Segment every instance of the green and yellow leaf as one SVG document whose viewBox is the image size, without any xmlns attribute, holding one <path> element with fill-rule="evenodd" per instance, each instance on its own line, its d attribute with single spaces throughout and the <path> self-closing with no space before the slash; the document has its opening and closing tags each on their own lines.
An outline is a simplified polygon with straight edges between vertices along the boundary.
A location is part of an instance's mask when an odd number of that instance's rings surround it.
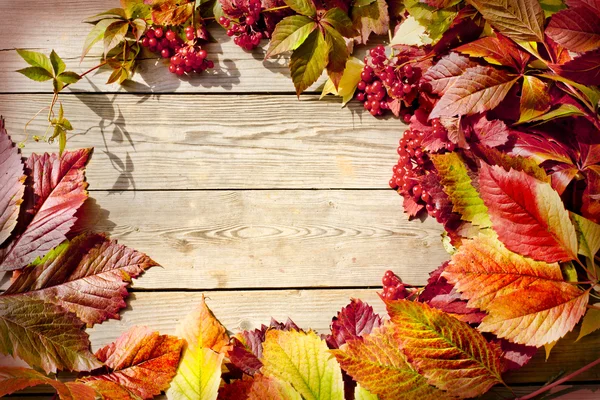
<svg viewBox="0 0 600 400">
<path fill-rule="evenodd" d="M 321 75 L 329 61 L 329 57 L 330 47 L 323 34 L 320 30 L 314 30 L 298 48 L 292 54 L 289 66 L 291 72 L 291 76 L 298 96 L 306 89 L 312 85 Z"/>
</svg>

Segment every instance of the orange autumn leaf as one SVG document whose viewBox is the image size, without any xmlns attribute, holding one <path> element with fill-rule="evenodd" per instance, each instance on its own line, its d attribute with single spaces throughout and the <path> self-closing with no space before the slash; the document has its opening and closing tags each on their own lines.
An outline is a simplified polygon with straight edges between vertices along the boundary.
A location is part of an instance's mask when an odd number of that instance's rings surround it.
<svg viewBox="0 0 600 400">
<path fill-rule="evenodd" d="M 224 326 L 218 321 L 212 312 L 207 306 L 203 295 L 199 305 L 181 321 L 176 330 L 176 335 L 186 340 L 188 347 L 195 346 L 212 349 L 216 352 L 221 352 L 222 349 L 229 344 L 229 337 Z"/>
<path fill-rule="evenodd" d="M 439 310 L 422 303 L 405 300 L 400 300 L 387 303 L 388 312 L 395 327 L 395 335 L 410 363 L 427 379 L 428 383 L 440 389 L 448 391 L 450 395 L 463 398 L 476 397 L 488 391 L 492 386 L 503 383 L 501 376 L 502 369 L 501 352 L 499 346 L 490 343 L 476 330 L 466 323 L 460 321 Z"/>
<path fill-rule="evenodd" d="M 539 347 L 543 345 L 557 340 L 573 329 L 585 312 L 589 293 L 578 288 L 574 285 L 564 281 L 560 267 L 557 263 L 550 264 L 533 260 L 510 251 L 497 240 L 489 237 L 479 237 L 464 242 L 443 274 L 469 302 L 467 306 L 481 309 L 489 313 L 479 327 L 480 330 L 494 333 L 498 336 L 515 342 Z"/>
<path fill-rule="evenodd" d="M 362 386 L 374 394 L 378 395 L 381 400 L 403 399 L 408 400 L 442 400 L 452 398 L 444 392 L 431 385 L 427 381 L 407 360 L 401 349 L 401 345 L 397 336 L 396 325 L 389 323 L 376 329 L 362 338 L 348 340 L 340 350 L 332 350 L 332 352 L 344 370 L 348 374 Z"/>
<path fill-rule="evenodd" d="M 59 399 L 64 400 L 94 400 L 96 396 L 95 390 L 81 383 L 75 382 L 64 383 L 46 376 L 32 369 L 17 367 L 0 367 L 0 397 L 11 394 L 17 391 L 30 387 L 41 385 L 50 385 L 55 389 Z"/>
</svg>

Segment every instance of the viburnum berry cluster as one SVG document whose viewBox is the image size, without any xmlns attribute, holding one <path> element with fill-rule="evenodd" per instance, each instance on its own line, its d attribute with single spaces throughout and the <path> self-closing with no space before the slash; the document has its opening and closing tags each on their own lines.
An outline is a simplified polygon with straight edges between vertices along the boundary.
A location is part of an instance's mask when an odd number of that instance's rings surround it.
<svg viewBox="0 0 600 400">
<path fill-rule="evenodd" d="M 250 0 L 242 2 L 235 2 L 236 7 L 232 6 L 223 8 L 228 17 L 222 15 L 219 19 L 219 23 L 223 26 L 227 28 L 226 34 L 233 38 L 234 43 L 246 50 L 251 50 L 259 45 L 260 41 L 264 36 L 264 32 L 266 27 L 264 23 L 261 19 L 261 13 L 262 5 L 260 0 Z"/>
<path fill-rule="evenodd" d="M 417 289 L 406 285 L 402 282 L 401 278 L 396 275 L 393 271 L 387 270 L 382 278 L 383 291 L 381 295 L 384 300 L 390 301 L 410 298 L 412 296 L 417 292 Z"/>
</svg>

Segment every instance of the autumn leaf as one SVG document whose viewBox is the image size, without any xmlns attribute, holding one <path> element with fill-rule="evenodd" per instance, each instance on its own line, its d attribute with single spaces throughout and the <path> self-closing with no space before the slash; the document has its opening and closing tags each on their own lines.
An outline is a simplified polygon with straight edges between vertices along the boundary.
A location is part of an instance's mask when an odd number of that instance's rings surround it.
<svg viewBox="0 0 600 400">
<path fill-rule="evenodd" d="M 0 246 L 8 239 L 16 224 L 19 213 L 20 206 L 22 202 L 25 187 L 24 182 L 25 180 L 24 169 L 19 151 L 13 144 L 6 131 L 4 119 L 0 118 L 0 158 L 2 162 L 0 165 Z"/>
<path fill-rule="evenodd" d="M 544 12 L 538 0 L 468 0 L 467 2 L 475 7 L 491 25 L 497 29 L 502 33 L 513 40 L 529 42 L 530 41 L 544 42 L 544 25 L 545 19 Z"/>
<path fill-rule="evenodd" d="M 17 391 L 30 387 L 42 385 L 51 385 L 57 392 L 59 399 L 64 400 L 94 400 L 96 396 L 95 390 L 81 383 L 71 382 L 64 383 L 58 380 L 50 378 L 32 369 L 25 368 L 5 367 L 0 367 L 0 397 L 11 394 Z"/>
<path fill-rule="evenodd" d="M 95 355 L 110 369 L 108 373 L 90 375 L 79 380 L 85 383 L 98 380 L 116 382 L 134 394 L 144 399 L 149 399 L 167 389 L 171 380 L 175 375 L 179 361 L 181 351 L 184 341 L 174 336 L 161 335 L 157 332 L 153 332 L 145 327 L 132 327 L 114 342 L 98 350 Z"/>
<path fill-rule="evenodd" d="M 354 395 L 354 399 L 357 400 L 378 400 L 378 396 L 373 394 L 366 389 L 359 385 L 357 385 L 355 389 Z"/>
<path fill-rule="evenodd" d="M 120 43 L 124 41 L 129 28 L 128 21 L 118 20 L 109 25 L 106 29 L 104 33 L 103 39 L 104 47 L 104 54 L 105 56 L 114 48 Z"/>
<path fill-rule="evenodd" d="M 600 166 L 591 166 L 587 168 L 585 172 L 587 184 L 583 194 L 581 212 L 585 217 L 598 223 L 600 223 L 600 196 L 597 195 L 600 193 Z"/>
<path fill-rule="evenodd" d="M 275 378 L 289 383 L 307 400 L 344 400 L 344 391 L 341 371 L 339 366 L 329 353 L 326 343 L 313 332 L 269 330 L 266 334 L 266 339 L 263 345 L 263 354 L 262 361 L 264 365 L 262 371 L 265 376 Z"/>
<path fill-rule="evenodd" d="M 369 333 L 375 328 L 381 325 L 382 321 L 380 316 L 374 312 L 372 307 L 358 299 L 353 299 L 347 306 L 342 308 L 332 320 L 331 329 L 331 333 L 327 338 L 327 342 L 334 348 L 338 348 L 348 340 L 357 339 Z"/>
<path fill-rule="evenodd" d="M 359 36 L 354 39 L 360 44 L 365 44 L 372 33 L 379 35 L 387 34 L 389 27 L 390 18 L 388 11 L 388 5 L 385 0 L 376 0 L 366 5 L 352 7 L 351 14 L 351 18 L 356 29 L 360 32 Z"/>
<path fill-rule="evenodd" d="M 511 40 L 500 34 L 495 36 L 485 37 L 465 44 L 456 48 L 455 51 L 465 54 L 471 57 L 482 57 L 488 62 L 496 65 L 512 67 L 518 71 L 523 72 L 531 57 L 530 55 L 521 49 Z"/>
<path fill-rule="evenodd" d="M 511 135 L 511 131 L 503 121 L 498 119 L 488 120 L 485 115 L 478 115 L 468 121 L 473 122 L 472 126 L 473 132 L 480 144 L 490 147 L 495 147 L 504 145 L 508 142 Z"/>
<path fill-rule="evenodd" d="M 312 0 L 284 0 L 286 5 L 287 5 L 293 10 L 299 14 L 309 17 L 314 17 L 316 14 L 316 9 L 315 5 Z"/>
<path fill-rule="evenodd" d="M 0 249 L 0 271 L 7 271 L 22 268 L 64 241 L 68 232 L 75 222 L 75 213 L 87 198 L 86 184 L 84 176 L 84 169 L 91 153 L 91 149 L 81 149 L 71 152 L 65 152 L 60 158 L 55 154 L 31 155 L 26 162 L 26 168 L 31 171 L 33 191 L 33 199 L 25 205 L 26 217 L 18 223 L 15 229 L 16 238 L 4 249 Z"/>
<path fill-rule="evenodd" d="M 433 94 L 442 94 L 446 92 L 467 69 L 477 66 L 478 64 L 468 58 L 452 52 L 446 56 L 442 57 L 437 63 L 427 70 L 423 76 L 423 79 L 431 85 Z"/>
<path fill-rule="evenodd" d="M 329 60 L 326 66 L 328 75 L 334 84 L 335 87 L 338 87 L 341 81 L 350 52 L 343 36 L 334 28 L 331 25 L 325 24 L 323 26 L 326 33 L 325 38 L 328 44 L 329 50 Z"/>
<path fill-rule="evenodd" d="M 429 36 L 433 42 L 437 42 L 448 29 L 449 29 L 457 15 L 457 11 L 456 7 L 449 6 L 449 7 L 440 9 L 431 6 L 422 1 L 416 0 L 405 0 L 404 4 L 408 13 L 418 21 L 421 25 L 426 27 Z"/>
<path fill-rule="evenodd" d="M 576 58 L 561 65 L 554 64 L 550 66 L 556 73 L 566 78 L 584 85 L 600 85 L 600 49 L 588 52 L 587 52 Z"/>
<path fill-rule="evenodd" d="M 203 297 L 200 304 L 180 322 L 176 332 L 177 336 L 183 338 L 187 343 L 176 375 L 167 394 L 169 399 L 187 399 L 191 397 L 204 400 L 216 399 L 221 377 L 221 365 L 223 361 L 224 355 L 219 353 L 223 348 L 229 344 L 229 338 L 224 328 L 208 308 Z"/>
<path fill-rule="evenodd" d="M 130 280 L 136 277 L 146 269 L 157 264 L 145 255 L 109 240 L 102 234 L 83 234 L 69 242 L 65 242 L 52 250 L 44 257 L 35 261 L 27 268 L 23 270 L 4 294 L 38 299 L 57 304 L 74 313 L 90 327 L 109 318 L 119 319 L 119 310 L 126 306 L 124 299 L 128 294 L 126 288 Z"/>
<path fill-rule="evenodd" d="M 289 400 L 301 400 L 302 396 L 293 388 L 291 384 L 285 381 L 271 377 L 267 377 L 259 374 L 253 378 L 252 382 L 253 382 L 248 394 L 248 400 L 278 400 L 282 399 Z"/>
<path fill-rule="evenodd" d="M 187 0 L 159 0 L 152 3 L 152 22 L 157 25 L 181 25 L 190 19 L 194 10 L 195 2 L 191 2 Z"/>
<path fill-rule="evenodd" d="M 139 400 L 140 397 L 132 393 L 124 387 L 119 384 L 115 382 L 103 380 L 94 380 L 92 381 L 85 382 L 85 385 L 93 389 L 98 395 L 102 396 L 101 398 L 105 400 Z"/>
<path fill-rule="evenodd" d="M 363 338 L 350 340 L 339 350 L 332 350 L 333 354 L 344 370 L 360 385 L 376 395 L 382 400 L 403 399 L 409 400 L 413 399 L 420 400 L 451 399 L 446 393 L 429 384 L 425 378 L 408 362 L 401 348 L 401 344 L 398 337 L 397 326 L 389 323 L 375 329 Z"/>
<path fill-rule="evenodd" d="M 317 23 L 312 19 L 302 15 L 295 15 L 284 18 L 277 24 L 272 36 L 265 58 L 271 57 L 287 51 L 295 50 L 297 48 L 306 40 L 310 33 L 316 29 Z"/>
<path fill-rule="evenodd" d="M 89 352 L 90 343 L 87 335 L 82 329 L 84 325 L 75 315 L 56 305 L 39 300 L 17 296 L 0 296 L 0 353 L 11 355 L 21 358 L 30 365 L 41 368 L 47 373 L 62 370 L 87 371 L 101 366 L 101 363 Z"/>
<path fill-rule="evenodd" d="M 522 89 L 520 103 L 520 115 L 518 123 L 522 123 L 532 120 L 548 111 L 551 106 L 551 99 L 549 94 L 547 85 L 537 77 L 525 75 L 523 79 Z"/>
<path fill-rule="evenodd" d="M 468 305 L 487 311 L 489 315 L 480 323 L 479 330 L 490 332 L 514 342 L 538 347 L 557 340 L 573 329 L 585 311 L 589 294 L 564 281 L 560 266 L 556 263 L 550 264 L 525 257 L 510 251 L 494 238 L 480 237 L 463 243 L 443 274 L 468 301 Z"/>
<path fill-rule="evenodd" d="M 460 156 L 455 152 L 436 155 L 432 155 L 432 161 L 439 174 L 441 182 L 453 205 L 453 211 L 461 215 L 463 220 L 468 221 L 482 228 L 486 228 L 491 226 L 491 222 L 489 217 L 487 208 L 473 185 L 466 166 Z"/>
<path fill-rule="evenodd" d="M 503 100 L 517 80 L 518 76 L 511 75 L 506 72 L 491 67 L 483 66 L 477 66 L 466 70 L 462 75 L 458 77 L 454 83 L 445 93 L 435 106 L 430 115 L 430 119 L 446 116 L 450 117 L 456 115 L 469 115 L 486 111 L 495 108 Z"/>
<path fill-rule="evenodd" d="M 413 16 L 409 15 L 400 25 L 396 30 L 390 44 L 391 45 L 425 46 L 434 42 L 427 33 L 426 28 L 417 21 Z"/>
<path fill-rule="evenodd" d="M 450 395 L 465 398 L 478 396 L 486 392 L 494 385 L 503 383 L 501 376 L 502 368 L 500 348 L 491 344 L 476 330 L 469 325 L 423 303 L 400 300 L 387 303 L 388 312 L 395 327 L 396 336 L 404 352 L 412 364 L 427 380 L 432 385 L 439 389 L 446 390 Z"/>
<path fill-rule="evenodd" d="M 110 25 L 119 20 L 120 19 L 108 18 L 107 19 L 103 19 L 97 22 L 96 24 L 88 34 L 85 40 L 81 57 L 81 61 L 89 52 L 94 44 L 104 39 L 105 32 Z"/>
<path fill-rule="evenodd" d="M 590 12 L 590 8 L 579 6 L 575 6 L 561 11 L 553 15 L 546 29 L 546 33 L 550 38 L 570 51 L 583 52 L 598 49 L 600 46 L 600 10 L 598 13 Z"/>
<path fill-rule="evenodd" d="M 328 55 L 330 50 L 329 45 L 323 34 L 320 30 L 314 30 L 305 40 L 292 54 L 289 66 L 296 91 L 298 96 L 311 85 L 320 77 L 328 62 Z"/>
<path fill-rule="evenodd" d="M 578 338 L 575 340 L 577 341 L 590 334 L 600 329 L 600 309 L 594 308 L 590 308 L 585 315 L 582 322 Z M 594 304 L 595 308 L 596 307 L 600 306 L 600 304 Z"/>
<path fill-rule="evenodd" d="M 344 72 L 337 88 L 337 90 L 331 78 L 328 79 L 323 88 L 320 98 L 321 99 L 328 94 L 333 94 L 342 97 L 342 106 L 345 106 L 353 98 L 357 85 L 361 79 L 361 73 L 364 66 L 363 62 L 353 57 L 351 57 L 347 60 Z"/>
<path fill-rule="evenodd" d="M 508 172 L 499 166 L 490 166 L 484 163 L 480 167 L 479 191 L 489 213 L 493 227 L 499 238 L 509 250 L 539 260 L 548 262 L 567 261 L 577 257 L 577 239 L 573 225 L 560 197 L 550 184 L 538 180 L 521 171 L 517 171 L 512 169 Z"/>
<path fill-rule="evenodd" d="M 595 223 L 592 221 L 574 213 L 570 212 L 569 214 L 576 231 L 578 243 L 578 253 L 583 255 L 589 259 L 593 259 L 600 249 L 600 225 Z"/>
</svg>

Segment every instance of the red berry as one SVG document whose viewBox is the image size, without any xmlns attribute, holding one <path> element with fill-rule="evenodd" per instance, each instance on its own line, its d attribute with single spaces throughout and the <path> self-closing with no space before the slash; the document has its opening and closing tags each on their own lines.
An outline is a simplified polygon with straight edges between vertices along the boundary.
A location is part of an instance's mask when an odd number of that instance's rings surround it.
<svg viewBox="0 0 600 400">
<path fill-rule="evenodd" d="M 144 37 L 141 42 L 142 46 L 144 47 L 148 47 L 149 45 L 149 39 L 148 37 Z"/>
<path fill-rule="evenodd" d="M 252 25 L 256 22 L 254 18 L 255 17 L 249 16 L 247 16 L 245 21 L 247 25 Z"/>
<path fill-rule="evenodd" d="M 146 34 L 146 36 L 150 39 L 155 38 L 155 33 L 153 29 L 149 29 Z"/>
<path fill-rule="evenodd" d="M 172 73 L 176 73 L 176 68 L 177 68 L 174 64 L 170 64 L 169 67 L 169 71 Z"/>
<path fill-rule="evenodd" d="M 180 65 L 183 61 L 183 59 L 178 55 L 172 56 L 170 62 L 175 65 Z"/>
<path fill-rule="evenodd" d="M 364 91 L 365 91 L 366 87 L 366 82 L 365 82 L 361 80 L 358 84 L 357 87 L 359 90 Z"/>
<path fill-rule="evenodd" d="M 157 39 L 153 37 L 150 37 L 148 41 L 148 46 L 151 47 L 156 47 L 158 43 Z"/>
<path fill-rule="evenodd" d="M 170 30 L 168 30 L 165 35 L 166 38 L 170 41 L 171 41 L 175 40 L 177 35 L 176 34 L 174 31 Z"/>
<path fill-rule="evenodd" d="M 161 56 L 164 58 L 169 58 L 170 56 L 170 50 L 165 48 L 162 50 L 161 51 Z"/>
<path fill-rule="evenodd" d="M 421 196 L 421 198 L 424 202 L 428 203 L 431 198 L 429 193 L 425 191 L 424 190 Z"/>
<path fill-rule="evenodd" d="M 193 31 L 188 31 L 187 33 L 186 31 L 186 35 L 185 33 L 187 39 L 189 40 L 193 40 L 195 38 L 194 33 Z"/>
<path fill-rule="evenodd" d="M 362 102 L 365 100 L 365 93 L 359 92 L 356 97 L 358 98 L 356 99 Z"/>
<path fill-rule="evenodd" d="M 162 37 L 164 32 L 162 28 L 160 27 L 154 29 L 154 33 L 156 38 L 160 38 Z"/>
<path fill-rule="evenodd" d="M 176 69 L 176 74 L 180 76 L 184 74 L 185 71 L 183 67 L 181 66 L 177 66 Z"/>
</svg>

